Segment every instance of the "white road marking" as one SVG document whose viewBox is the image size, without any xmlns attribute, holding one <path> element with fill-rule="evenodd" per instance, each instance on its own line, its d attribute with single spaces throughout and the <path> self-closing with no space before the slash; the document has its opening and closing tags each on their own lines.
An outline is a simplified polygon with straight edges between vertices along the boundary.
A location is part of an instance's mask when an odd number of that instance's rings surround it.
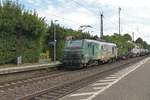
<svg viewBox="0 0 150 100">
<path fill-rule="evenodd" d="M 109 77 L 111 76 L 104 78 L 106 79 L 116 79 L 118 77 Z"/>
<path fill-rule="evenodd" d="M 111 82 L 117 79 L 106 79 L 97 81 L 98 82 Z"/>
<path fill-rule="evenodd" d="M 98 90 L 105 88 L 103 87 L 93 87 L 93 89 Z"/>
<path fill-rule="evenodd" d="M 110 75 L 110 77 L 120 77 L 118 75 L 112 74 L 114 75 Z"/>
<path fill-rule="evenodd" d="M 79 96 L 92 95 L 96 93 L 94 92 L 89 92 L 85 93 L 79 93 L 70 95 L 70 97 Z"/>
<path fill-rule="evenodd" d="M 118 79 L 116 79 L 116 81 L 113 82 L 107 86 L 105 87 L 91 96 L 85 100 L 91 100 L 104 91 L 122 79 L 121 79 L 128 75 L 129 73 L 133 72 L 135 70 L 148 61 L 147 61 L 150 60 L 150 58 L 148 58 L 141 61 L 141 62 L 135 65 L 129 67 L 132 67 L 132 69 L 127 72 L 126 73 L 118 78 Z M 141 63 L 142 62 L 142 63 Z"/>
<path fill-rule="evenodd" d="M 114 74 L 117 75 L 120 77 L 121 74 L 122 76 L 123 72 L 124 71 L 120 71 Z"/>
<path fill-rule="evenodd" d="M 95 83 L 91 85 L 93 86 L 97 86 L 102 85 L 106 85 L 110 84 L 110 82 L 106 82 L 104 83 Z"/>
</svg>

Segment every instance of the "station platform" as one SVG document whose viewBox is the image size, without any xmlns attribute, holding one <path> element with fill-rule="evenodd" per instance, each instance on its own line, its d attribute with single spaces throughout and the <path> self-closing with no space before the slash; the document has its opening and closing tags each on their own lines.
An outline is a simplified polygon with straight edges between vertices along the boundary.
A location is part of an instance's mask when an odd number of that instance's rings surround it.
<svg viewBox="0 0 150 100">
<path fill-rule="evenodd" d="M 60 100 L 150 100 L 150 57 L 147 58 L 139 62 L 124 69 L 112 74 L 100 79 L 97 81 L 93 83 L 78 90 L 74 91 L 74 92 L 59 99 Z"/>
<path fill-rule="evenodd" d="M 1 68 L 0 69 L 0 75 L 8 74 L 20 72 L 30 71 L 35 70 L 49 68 L 55 67 L 59 65 L 61 63 L 57 61 L 55 62 L 43 64 L 39 64 L 29 65 L 24 65 L 20 66 L 22 65 L 17 65 L 13 67 Z"/>
</svg>

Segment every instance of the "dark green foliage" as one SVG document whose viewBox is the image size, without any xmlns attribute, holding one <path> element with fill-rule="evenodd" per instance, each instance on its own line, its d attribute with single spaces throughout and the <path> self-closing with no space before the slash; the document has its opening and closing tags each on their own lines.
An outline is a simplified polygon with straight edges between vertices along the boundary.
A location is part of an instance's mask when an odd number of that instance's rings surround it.
<svg viewBox="0 0 150 100">
<path fill-rule="evenodd" d="M 45 49 L 49 47 L 50 47 L 50 56 L 53 60 L 53 45 L 48 45 L 49 42 L 53 42 L 54 41 L 53 37 L 54 39 L 54 27 L 56 28 L 56 32 L 57 48 L 57 52 L 56 50 L 57 54 L 57 60 L 60 60 L 63 54 L 63 51 L 66 37 L 68 36 L 72 36 L 73 38 L 80 39 L 86 38 L 87 39 L 92 38 L 90 39 L 94 38 L 88 33 L 84 33 L 81 31 L 75 31 L 75 30 L 62 27 L 58 24 L 53 24 L 55 23 L 51 22 L 51 26 L 49 28 L 47 35 L 45 37 L 45 41 L 46 45 L 44 47 Z"/>
<path fill-rule="evenodd" d="M 114 35 L 110 36 L 104 36 L 103 39 L 109 42 L 111 42 L 117 44 L 118 50 L 118 54 L 120 55 L 124 55 L 128 53 L 128 51 L 129 51 L 135 46 L 133 44 L 129 42 L 131 39 L 130 37 L 132 36 L 126 34 L 126 35 L 123 36 L 118 34 L 114 33 Z"/>
<path fill-rule="evenodd" d="M 15 2 L 6 0 L 6 1 L 3 0 L 4 4 L 2 8 L 2 6 L 0 6 L 0 64 L 2 64 L 16 62 L 16 58 L 19 56 L 22 56 L 23 58 L 23 62 L 36 62 L 38 61 L 41 50 L 41 46 L 43 39 L 43 37 L 46 32 L 46 25 L 43 19 L 39 18 L 36 13 L 37 12 L 31 12 L 25 11 L 21 5 Z"/>
<path fill-rule="evenodd" d="M 103 39 L 109 42 L 111 42 L 117 44 L 118 50 L 119 55 L 124 55 L 128 53 L 128 51 L 129 51 L 133 48 L 134 48 L 135 45 L 138 45 L 140 48 L 149 49 L 150 47 L 146 42 L 147 41 L 144 41 L 140 38 L 138 38 L 135 42 L 134 44 L 132 41 L 132 37 L 128 34 L 121 35 L 114 33 L 114 35 L 110 36 L 104 36 Z"/>
<path fill-rule="evenodd" d="M 123 37 L 127 40 L 128 40 L 132 41 L 132 37 L 128 34 L 124 34 Z"/>
<path fill-rule="evenodd" d="M 142 44 L 143 42 L 144 41 L 140 38 L 138 38 L 135 42 L 135 43 L 139 43 Z"/>
<path fill-rule="evenodd" d="M 137 44 L 142 48 L 147 49 L 149 49 L 149 46 L 146 41 L 142 41 L 144 40 L 140 38 L 137 38 L 135 42 Z"/>
</svg>

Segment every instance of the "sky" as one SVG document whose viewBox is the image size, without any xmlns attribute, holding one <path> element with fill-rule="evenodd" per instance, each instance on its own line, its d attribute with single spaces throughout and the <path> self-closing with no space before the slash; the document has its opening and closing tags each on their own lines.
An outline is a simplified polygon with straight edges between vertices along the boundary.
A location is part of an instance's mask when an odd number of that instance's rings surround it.
<svg viewBox="0 0 150 100">
<path fill-rule="evenodd" d="M 56 23 L 68 28 L 72 28 L 76 30 L 78 30 L 81 25 L 91 25 L 92 27 L 93 28 L 88 28 L 84 31 L 89 31 L 91 35 L 98 35 L 99 37 L 100 25 L 100 13 L 103 12 L 104 18 L 104 35 L 111 35 L 114 33 L 118 33 L 118 8 L 121 7 L 121 34 L 129 33 L 131 36 L 133 31 L 135 35 L 135 40 L 139 37 L 146 41 L 150 44 L 150 19 L 149 21 L 150 15 L 150 0 L 100 0 L 20 0 L 18 1 L 24 5 L 26 9 L 32 10 L 36 10 L 40 18 L 41 17 L 45 17 L 48 24 L 52 20 L 58 20 Z"/>
</svg>

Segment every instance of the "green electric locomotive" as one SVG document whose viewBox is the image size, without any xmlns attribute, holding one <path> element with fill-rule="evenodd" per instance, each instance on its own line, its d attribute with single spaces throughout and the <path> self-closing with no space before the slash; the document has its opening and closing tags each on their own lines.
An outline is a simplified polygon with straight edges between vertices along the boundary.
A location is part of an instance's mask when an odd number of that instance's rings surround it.
<svg viewBox="0 0 150 100">
<path fill-rule="evenodd" d="M 93 63 L 97 63 L 97 64 L 106 62 L 112 59 L 115 59 L 117 56 L 117 48 L 116 44 L 104 42 L 94 40 L 86 39 L 80 39 L 76 40 L 67 40 L 65 44 L 64 53 L 61 61 L 64 66 L 64 67 L 75 68 L 79 68 L 86 67 L 86 66 L 91 64 Z"/>
</svg>

